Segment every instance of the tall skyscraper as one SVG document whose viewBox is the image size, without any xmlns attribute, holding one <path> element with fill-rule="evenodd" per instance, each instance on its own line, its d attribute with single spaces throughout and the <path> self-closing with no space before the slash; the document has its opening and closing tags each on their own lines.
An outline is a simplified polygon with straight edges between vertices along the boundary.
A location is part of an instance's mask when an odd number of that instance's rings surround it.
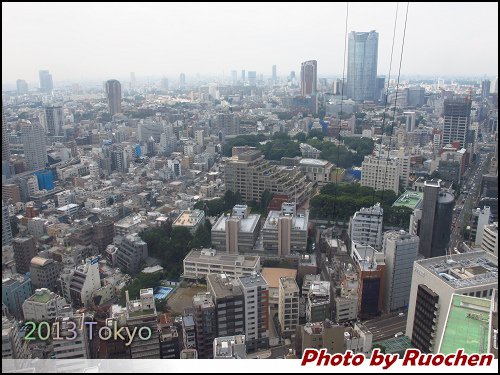
<svg viewBox="0 0 500 375">
<path fill-rule="evenodd" d="M 2 246 L 9 245 L 11 244 L 12 240 L 12 232 L 10 220 L 9 215 L 9 211 L 8 207 L 4 202 L 2 199 Z"/>
<path fill-rule="evenodd" d="M 255 86 L 256 84 L 257 78 L 256 71 L 248 71 L 248 77 L 249 85 L 251 86 Z"/>
<path fill-rule="evenodd" d="M 184 87 L 186 84 L 186 77 L 184 73 L 181 73 L 180 76 L 179 83 L 180 87 Z"/>
<path fill-rule="evenodd" d="M 317 92 L 317 60 L 312 60 L 301 63 L 301 84 L 302 96 L 312 95 Z"/>
<path fill-rule="evenodd" d="M 347 93 L 348 97 L 356 101 L 373 100 L 377 100 L 376 96 L 378 48 L 378 34 L 376 31 L 364 32 L 357 32 L 353 31 L 349 34 L 348 41 L 348 55 L 347 78 Z"/>
<path fill-rule="evenodd" d="M 52 136 L 62 136 L 63 134 L 64 117 L 63 108 L 60 106 L 50 106 L 45 108 L 44 113 L 45 128 L 47 135 Z"/>
<path fill-rule="evenodd" d="M 273 65 L 272 68 L 272 81 L 275 82 L 277 81 L 277 69 L 276 65 Z"/>
<path fill-rule="evenodd" d="M 20 95 L 27 94 L 28 92 L 28 85 L 26 81 L 21 79 L 18 79 L 16 82 L 17 90 L 17 94 Z"/>
<path fill-rule="evenodd" d="M 131 89 L 135 89 L 136 87 L 136 81 L 135 72 L 131 72 L 130 75 L 130 87 Z"/>
<path fill-rule="evenodd" d="M 481 98 L 483 99 L 487 99 L 490 93 L 491 80 L 483 80 L 481 84 Z"/>
<path fill-rule="evenodd" d="M 167 78 L 163 77 L 161 81 L 161 85 L 162 89 L 168 90 L 169 86 L 169 82 Z"/>
<path fill-rule="evenodd" d="M 21 136 L 24 149 L 25 158 L 27 170 L 31 171 L 45 168 L 48 161 L 46 146 L 46 136 L 43 127 L 38 123 L 32 123 L 28 121 L 24 123 L 21 128 Z"/>
<path fill-rule="evenodd" d="M 237 72 L 236 70 L 232 70 L 231 74 L 232 76 L 232 84 L 235 85 L 237 84 Z"/>
<path fill-rule="evenodd" d="M 16 269 L 19 274 L 24 274 L 30 271 L 30 263 L 33 257 L 35 257 L 37 253 L 37 250 L 34 237 L 30 236 L 25 237 L 18 237 L 13 239 L 12 242 L 14 255 L 14 259 L 16 264 Z"/>
<path fill-rule="evenodd" d="M 52 76 L 49 72 L 48 70 L 40 70 L 39 73 L 40 87 L 40 91 L 46 93 L 51 93 L 53 89 L 53 83 Z"/>
<path fill-rule="evenodd" d="M 118 113 L 122 113 L 121 106 L 121 101 L 122 97 L 121 92 L 121 85 L 119 81 L 113 79 L 107 81 L 105 86 L 106 90 L 106 93 L 108 101 L 109 112 L 110 112 L 112 116 Z"/>
<path fill-rule="evenodd" d="M 418 235 L 420 239 L 419 250 L 420 254 L 427 258 L 446 255 L 450 239 L 452 219 L 453 215 L 454 199 L 453 195 L 440 187 L 440 180 L 424 181 L 424 195 L 422 205 L 422 209 L 416 209 L 410 221 L 410 233 Z M 416 220 L 420 220 L 418 225 L 412 224 Z M 417 227 L 416 231 L 411 227 Z"/>
<path fill-rule="evenodd" d="M 471 99 L 464 97 L 455 97 L 451 99 L 445 99 L 444 104 L 444 110 L 443 114 L 444 118 L 443 141 L 443 146 L 450 144 L 456 140 L 460 141 L 460 147 L 467 148 L 469 141 L 468 139 L 469 135 L 470 122 L 471 104 Z"/>
<path fill-rule="evenodd" d="M 9 161 L 10 157 L 10 149 L 7 131 L 7 125 L 4 111 L 3 102 L 2 105 L 2 161 Z"/>
<path fill-rule="evenodd" d="M 246 79 L 245 70 L 242 70 L 241 73 L 241 78 L 243 83 L 244 83 Z"/>
</svg>

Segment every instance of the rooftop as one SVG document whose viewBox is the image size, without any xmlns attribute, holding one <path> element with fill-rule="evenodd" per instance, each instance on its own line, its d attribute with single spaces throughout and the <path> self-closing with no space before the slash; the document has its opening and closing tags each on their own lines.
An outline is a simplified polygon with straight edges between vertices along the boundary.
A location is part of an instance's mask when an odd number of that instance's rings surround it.
<svg viewBox="0 0 500 375">
<path fill-rule="evenodd" d="M 289 292 L 298 292 L 299 290 L 297 283 L 295 279 L 296 278 L 285 277 L 281 277 L 280 280 L 280 284 L 284 286 L 282 287 Z"/>
<path fill-rule="evenodd" d="M 221 215 L 217 221 L 213 226 L 212 231 L 216 231 L 225 232 L 226 229 L 225 224 L 229 217 L 239 219 L 239 232 L 249 233 L 253 233 L 257 225 L 261 215 L 257 214 L 251 214 L 246 218 L 240 219 L 238 217 Z"/>
<path fill-rule="evenodd" d="M 39 266 L 42 267 L 49 263 L 51 263 L 54 261 L 51 259 L 47 259 L 42 257 L 36 256 L 31 259 L 31 265 Z"/>
<path fill-rule="evenodd" d="M 197 225 L 204 217 L 204 211 L 196 209 L 192 210 L 186 210 L 182 212 L 181 213 L 174 222 L 172 226 L 187 226 L 189 227 Z"/>
<path fill-rule="evenodd" d="M 231 279 L 224 274 L 208 274 L 207 277 L 207 285 L 210 285 L 213 290 L 215 294 L 215 298 L 224 298 L 230 296 L 242 295 L 242 290 L 235 281 L 235 279 Z"/>
<path fill-rule="evenodd" d="M 491 300 L 483 298 L 478 298 L 456 294 L 454 294 L 451 303 L 447 321 L 440 347 L 439 352 L 443 354 L 455 353 L 457 349 L 463 348 L 466 354 L 481 353 L 486 353 L 488 349 L 489 316 Z"/>
<path fill-rule="evenodd" d="M 393 203 L 392 207 L 407 207 L 411 209 L 419 208 L 423 199 L 423 192 L 420 192 L 411 190 L 407 190 Z"/>
<path fill-rule="evenodd" d="M 416 261 L 414 265 L 419 265 L 439 278 L 450 286 L 456 289 L 467 288 L 478 285 L 491 284 L 498 284 L 498 258 L 482 250 L 477 251 L 432 258 Z"/>
<path fill-rule="evenodd" d="M 299 213 L 295 216 L 292 216 L 292 229 L 306 231 L 308 224 L 309 212 L 307 209 L 304 213 Z M 272 230 L 277 228 L 278 219 L 283 216 L 281 211 L 270 211 L 266 220 L 264 224 L 263 229 Z"/>
<path fill-rule="evenodd" d="M 279 288 L 279 281 L 280 277 L 296 278 L 297 274 L 297 269 L 276 268 L 272 268 L 266 267 L 262 269 L 262 275 L 267 282 L 270 288 Z"/>
<path fill-rule="evenodd" d="M 260 261 L 260 257 L 256 256 L 248 256 L 233 254 L 221 253 L 217 253 L 215 250 L 210 253 L 214 255 L 208 255 L 208 252 L 200 250 L 191 250 L 185 258 L 184 261 L 187 262 L 202 262 L 206 264 L 210 264 L 225 265 L 247 267 L 252 268 L 256 266 Z"/>
<path fill-rule="evenodd" d="M 56 297 L 56 294 L 45 288 L 41 288 L 43 289 L 37 289 L 33 295 L 26 300 L 34 302 L 39 303 L 46 303 L 51 299 Z"/>
<path fill-rule="evenodd" d="M 268 283 L 264 277 L 260 274 L 251 274 L 253 275 L 243 277 L 239 277 L 239 281 L 241 282 L 244 287 L 248 287 L 257 286 L 268 287 Z"/>
<path fill-rule="evenodd" d="M 326 166 L 329 162 L 324 160 L 318 159 L 304 158 L 300 160 L 299 164 L 302 165 L 307 165 L 322 166 Z"/>
</svg>

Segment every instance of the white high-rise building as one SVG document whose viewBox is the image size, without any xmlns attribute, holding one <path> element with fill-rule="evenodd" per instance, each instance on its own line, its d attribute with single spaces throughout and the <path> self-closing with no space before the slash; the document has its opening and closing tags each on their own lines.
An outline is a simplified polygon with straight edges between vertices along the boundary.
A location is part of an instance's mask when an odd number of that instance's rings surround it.
<svg viewBox="0 0 500 375">
<path fill-rule="evenodd" d="M 361 186 L 366 186 L 374 188 L 376 190 L 391 190 L 398 194 L 399 192 L 399 188 L 401 169 L 400 163 L 397 158 L 388 158 L 385 156 L 379 156 L 367 155 L 362 163 Z"/>
<path fill-rule="evenodd" d="M 354 214 L 350 221 L 348 230 L 351 240 L 358 243 L 371 246 L 378 250 L 382 249 L 382 238 L 383 216 L 383 209 L 380 205 L 380 203 L 376 203 L 374 206 L 366 208 L 362 208 Z"/>
<path fill-rule="evenodd" d="M 498 257 L 483 250 L 445 256 L 441 256 L 420 260 L 414 262 L 406 328 L 406 335 L 410 338 L 413 347 L 427 353 L 437 353 L 439 349 L 446 323 L 451 301 L 454 293 L 474 297 L 491 298 L 494 289 L 498 288 Z"/>
<path fill-rule="evenodd" d="M 483 234 L 482 238 L 481 247 L 483 250 L 488 252 L 498 257 L 498 222 L 488 225 L 483 226 Z"/>
<path fill-rule="evenodd" d="M 62 293 L 68 302 L 71 302 L 75 306 L 81 306 L 85 307 L 89 306 L 93 292 L 100 288 L 101 284 L 99 270 L 99 257 L 92 257 L 86 259 L 85 263 L 79 265 L 73 269 L 63 269 L 61 276 L 61 285 Z"/>
<path fill-rule="evenodd" d="M 22 140 L 27 170 L 30 171 L 44 169 L 48 161 L 46 146 L 46 137 L 44 129 L 40 124 L 27 121 L 22 124 L 21 128 Z"/>
<path fill-rule="evenodd" d="M 384 233 L 384 238 L 383 249 L 385 256 L 386 269 L 384 274 L 385 280 L 385 299 L 384 307 L 385 311 L 390 312 L 406 308 L 410 297 L 411 282 L 411 278 L 413 267 L 413 263 L 417 258 L 419 242 L 418 236 L 412 235 L 402 230 L 400 231 L 390 231 Z"/>
<path fill-rule="evenodd" d="M 482 209 L 478 208 L 476 211 L 477 217 L 478 215 L 477 224 L 475 242 L 476 247 L 477 246 L 481 246 L 483 238 L 484 231 L 484 227 L 489 224 L 490 216 L 490 206 L 486 206 Z"/>
<path fill-rule="evenodd" d="M 404 112 L 404 115 L 406 119 L 406 123 L 405 130 L 408 132 L 413 132 L 416 126 L 416 113 L 414 112 Z"/>
</svg>

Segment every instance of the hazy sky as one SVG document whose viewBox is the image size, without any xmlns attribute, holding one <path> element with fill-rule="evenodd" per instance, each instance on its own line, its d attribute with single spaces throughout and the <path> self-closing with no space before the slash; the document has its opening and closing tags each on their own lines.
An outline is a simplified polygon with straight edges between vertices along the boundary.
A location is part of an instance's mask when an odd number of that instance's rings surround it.
<svg viewBox="0 0 500 375">
<path fill-rule="evenodd" d="M 38 70 L 49 69 L 55 83 L 66 80 L 79 81 L 116 78 L 129 80 L 130 72 L 135 72 L 137 80 L 164 75 L 177 80 L 181 72 L 186 73 L 187 79 L 196 74 L 230 76 L 232 70 L 254 70 L 270 77 L 272 64 L 276 64 L 279 77 L 293 70 L 298 74 L 301 61 L 314 59 L 318 60 L 318 77 L 342 75 L 346 9 L 346 3 L 11 3 L 2 3 L 2 83 L 12 83 L 19 78 L 38 84 Z M 496 76 L 498 72 L 498 3 L 410 3 L 402 68 L 402 74 L 419 74 L 423 76 Z M 388 76 L 396 3 L 349 3 L 348 31 L 379 31 L 378 74 Z M 400 55 L 406 3 L 399 3 L 399 8 L 393 64 L 392 77 L 396 76 Z"/>
</svg>

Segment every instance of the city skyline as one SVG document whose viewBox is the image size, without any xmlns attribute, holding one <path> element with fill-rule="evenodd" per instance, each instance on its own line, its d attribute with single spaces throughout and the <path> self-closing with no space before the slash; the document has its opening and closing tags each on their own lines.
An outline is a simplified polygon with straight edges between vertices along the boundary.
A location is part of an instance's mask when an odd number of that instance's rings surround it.
<svg viewBox="0 0 500 375">
<path fill-rule="evenodd" d="M 31 83 L 38 82 L 39 70 L 49 70 L 54 78 L 54 83 L 65 81 L 83 81 L 129 77 L 131 72 L 135 72 L 138 81 L 151 76 L 179 77 L 179 73 L 186 73 L 187 81 L 196 74 L 224 76 L 230 79 L 232 70 L 256 71 L 258 75 L 271 76 L 272 66 L 276 64 L 279 76 L 286 76 L 292 71 L 299 72 L 301 61 L 318 60 L 318 77 L 342 75 L 346 4 L 303 3 L 283 5 L 275 3 L 258 4 L 143 4 L 135 3 L 121 4 L 117 11 L 115 4 L 44 4 L 26 4 L 2 3 L 2 82 L 13 86 L 19 78 Z M 497 76 L 498 54 L 498 3 L 431 4 L 427 3 L 410 3 L 401 75 L 446 76 Z M 349 5 L 347 31 L 366 32 L 373 30 L 379 32 L 379 57 L 377 75 L 388 75 L 396 3 L 383 3 L 371 4 L 354 3 Z M 404 23 L 406 3 L 399 3 L 392 71 L 394 77 L 399 61 Z M 103 33 L 114 42 L 113 48 L 101 42 Z M 299 21 L 301 17 L 314 20 L 312 26 L 305 27 Z M 58 22 L 46 23 L 41 27 L 41 20 L 57 18 Z M 44 43 L 32 43 L 32 35 L 36 35 Z M 242 13 L 249 23 L 242 22 Z M 291 22 L 277 22 L 284 18 Z M 147 28 L 140 23 L 147 21 Z"/>
</svg>

